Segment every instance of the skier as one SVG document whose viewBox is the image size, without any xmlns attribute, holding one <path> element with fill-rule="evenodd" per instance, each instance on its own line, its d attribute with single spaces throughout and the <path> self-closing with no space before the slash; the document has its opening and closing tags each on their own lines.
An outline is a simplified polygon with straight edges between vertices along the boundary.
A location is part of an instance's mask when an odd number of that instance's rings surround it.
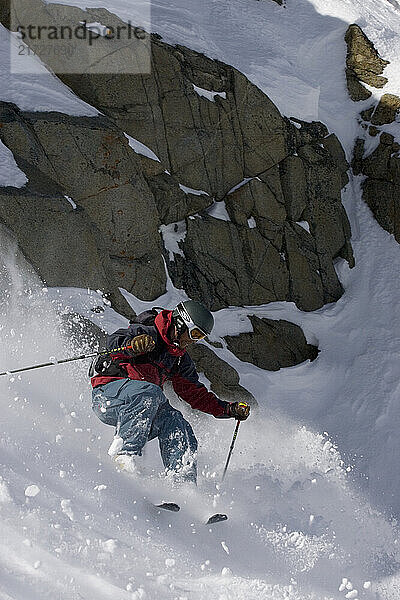
<svg viewBox="0 0 400 600">
<path fill-rule="evenodd" d="M 190 300 L 179 303 L 175 310 L 147 311 L 137 316 L 127 329 L 120 329 L 107 337 L 107 350 L 129 346 L 127 350 L 113 352 L 106 359 L 99 357 L 94 368 L 99 374 L 92 377 L 93 395 L 93 410 L 101 421 L 115 427 L 117 447 L 112 443 L 109 453 L 116 452 L 115 459 L 118 469 L 139 474 L 137 461 L 147 441 L 158 437 L 161 455 L 167 476 L 171 477 L 173 483 L 189 482 L 196 483 L 197 471 L 197 440 L 190 425 L 179 411 L 171 406 L 162 389 L 164 382 L 170 380 L 177 395 L 190 404 L 192 408 L 212 415 L 217 418 L 233 418 L 244 421 L 249 415 L 250 407 L 244 403 L 222 401 L 200 382 L 193 362 L 186 350 L 193 343 L 202 339 L 211 332 L 215 321 L 212 315 L 201 303 Z"/>
</svg>

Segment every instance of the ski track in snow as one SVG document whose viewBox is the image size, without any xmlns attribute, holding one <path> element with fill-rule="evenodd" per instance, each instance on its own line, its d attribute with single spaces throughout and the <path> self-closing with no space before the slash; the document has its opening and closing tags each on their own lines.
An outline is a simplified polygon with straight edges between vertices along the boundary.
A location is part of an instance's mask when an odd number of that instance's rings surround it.
<svg viewBox="0 0 400 600">
<path fill-rule="evenodd" d="M 400 584 L 397 524 L 388 515 L 400 512 L 397 461 L 400 452 L 398 411 L 400 334 L 398 262 L 400 248 L 393 238 L 381 229 L 360 199 L 360 178 L 348 183 L 343 199 L 352 224 L 356 268 L 350 271 L 342 261 L 335 265 L 346 290 L 339 302 L 308 314 L 287 303 L 218 311 L 215 337 L 250 330 L 247 314 L 286 319 L 302 325 L 309 342 L 318 344 L 321 350 L 318 360 L 271 374 L 239 361 L 224 347 L 216 352 L 239 370 L 242 384 L 253 392 L 261 406 L 241 428 L 226 481 L 219 483 L 234 427 L 233 421 L 218 421 L 176 404 L 189 418 L 200 441 L 198 493 L 180 492 L 176 498 L 159 475 L 161 468 L 157 445 L 152 441 L 143 458 L 145 475 L 140 481 L 116 472 L 107 454 L 114 433 L 92 415 L 85 361 L 2 378 L 0 425 L 0 514 L 3 526 L 0 541 L 0 599 L 102 600 L 158 598 L 180 600 L 272 599 L 307 600 L 349 599 L 398 600 Z M 346 93 L 343 71 L 346 50 L 343 35 L 349 23 L 358 22 L 384 58 L 392 61 L 384 73 L 391 79 L 383 90 L 374 90 L 374 100 L 385 92 L 400 92 L 400 12 L 388 0 L 287 0 L 285 9 L 271 1 L 234 0 L 230 2 L 183 0 L 153 2 L 151 30 L 162 34 L 166 42 L 184 44 L 237 67 L 266 92 L 286 116 L 321 120 L 339 136 L 349 157 L 355 137 L 359 131 L 355 116 L 372 102 L 352 103 Z M 73 312 L 78 312 L 110 331 L 128 322 L 113 312 L 98 292 L 73 289 L 44 290 L 4 230 L 0 232 L 1 284 L 0 334 L 6 351 L 0 355 L 0 370 L 93 351 L 94 340 L 77 341 L 87 328 Z M 12 77 L 1 96 L 27 110 L 58 110 L 74 114 L 98 114 L 44 70 L 42 77 Z M 172 306 L 187 296 L 168 280 L 167 293 L 156 301 L 145 303 L 124 292 L 136 311 L 155 305 Z M 111 9 L 125 19 L 141 14 L 140 2 L 113 0 Z M 23 175 L 3 151 L 8 185 L 23 185 Z M 149 501 L 176 500 L 183 505 L 179 514 L 158 513 Z M 214 511 L 228 512 L 229 521 L 207 528 L 203 521 Z M 10 34 L 0 27 L 0 52 L 4 71 Z M 71 0 L 68 4 L 96 7 L 99 0 Z M 396 125 L 386 128 L 398 136 Z M 100 305 L 105 312 L 91 312 Z"/>
</svg>

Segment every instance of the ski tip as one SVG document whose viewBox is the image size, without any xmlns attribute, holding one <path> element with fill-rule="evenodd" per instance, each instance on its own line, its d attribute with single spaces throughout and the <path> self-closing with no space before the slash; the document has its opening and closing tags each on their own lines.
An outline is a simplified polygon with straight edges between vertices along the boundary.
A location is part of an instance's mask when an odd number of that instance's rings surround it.
<svg viewBox="0 0 400 600">
<path fill-rule="evenodd" d="M 226 521 L 228 518 L 226 514 L 218 513 L 213 515 L 208 519 L 207 523 L 207 525 L 217 523 L 222 521 Z"/>
<path fill-rule="evenodd" d="M 154 506 L 157 508 L 164 509 L 162 510 L 167 510 L 172 512 L 176 512 L 180 511 L 180 507 L 178 504 L 170 502 L 164 502 L 162 503 Z"/>
</svg>

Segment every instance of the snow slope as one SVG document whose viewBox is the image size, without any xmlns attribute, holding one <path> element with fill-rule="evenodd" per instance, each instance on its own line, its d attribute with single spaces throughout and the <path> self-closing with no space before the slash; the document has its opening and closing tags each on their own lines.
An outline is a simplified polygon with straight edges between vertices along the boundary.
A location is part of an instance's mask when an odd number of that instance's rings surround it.
<svg viewBox="0 0 400 600">
<path fill-rule="evenodd" d="M 58 111 L 77 116 L 95 116 L 99 114 L 97 110 L 78 98 L 59 80 L 53 74 L 49 72 L 36 56 L 20 56 L 21 63 L 26 70 L 33 69 L 31 74 L 22 74 L 12 73 L 10 67 L 10 47 L 18 48 L 18 42 L 14 34 L 12 34 L 0 23 L 0 77 L 3 84 L 0 90 L 0 100 L 14 103 L 22 110 L 31 111 Z M 14 59 L 18 65 L 18 53 Z"/>
<path fill-rule="evenodd" d="M 397 527 L 369 505 L 347 477 L 347 467 L 327 436 L 300 423 L 281 410 L 275 412 L 262 396 L 270 375 L 252 373 L 252 387 L 261 403 L 260 411 L 241 427 L 229 474 L 222 486 L 220 478 L 233 429 L 233 421 L 219 421 L 203 415 L 196 415 L 178 404 L 192 422 L 200 442 L 200 478 L 198 492 L 179 491 L 178 497 L 183 506 L 181 514 L 157 513 L 148 500 L 176 499 L 159 475 L 161 468 L 156 445 L 152 442 L 143 459 L 145 474 L 139 481 L 117 472 L 106 453 L 114 433 L 91 414 L 89 385 L 83 363 L 73 363 L 3 378 L 1 384 L 3 404 L 1 414 L 0 508 L 3 534 L 0 540 L 0 598 L 20 598 L 47 599 L 181 598 L 221 600 L 225 598 L 320 600 L 331 598 L 372 598 L 394 598 L 384 587 L 394 588 L 388 577 L 398 570 Z M 98 293 L 79 290 L 46 290 L 29 269 L 6 232 L 2 231 L 2 342 L 8 353 L 2 353 L 0 368 L 50 361 L 93 349 L 93 342 L 80 346 L 71 342 L 69 326 L 83 327 L 78 318 L 66 327 L 65 319 L 78 304 L 81 311 L 111 330 L 127 323 L 107 307 Z M 220 510 L 228 511 L 230 521 L 210 527 L 203 525 L 207 515 Z M 300 366 L 314 380 L 312 364 Z M 180 294 L 170 289 L 167 299 L 175 302 Z M 338 591 L 344 577 L 348 580 L 344 590 Z M 103 305 L 104 313 L 89 311 Z M 243 381 L 249 375 L 243 364 Z"/>
<path fill-rule="evenodd" d="M 351 220 L 356 266 L 351 272 L 341 260 L 336 266 L 346 291 L 340 302 L 312 313 L 303 313 L 287 302 L 218 311 L 215 337 L 250 329 L 247 314 L 288 319 L 302 326 L 310 342 L 317 342 L 322 351 L 316 361 L 270 374 L 238 360 L 224 347 L 218 352 L 239 371 L 242 383 L 255 394 L 260 407 L 241 428 L 225 484 L 219 482 L 235 423 L 197 414 L 178 403 L 193 425 L 200 442 L 199 492 L 181 492 L 182 512 L 158 514 L 148 501 L 172 496 L 159 474 L 161 467 L 156 444 L 151 443 L 143 459 L 145 475 L 140 481 L 117 474 L 106 453 L 114 432 L 91 415 L 86 363 L 78 362 L 0 378 L 0 510 L 3 534 L 0 538 L 0 599 L 176 599 L 316 600 L 352 598 L 395 600 L 400 596 L 398 526 L 389 515 L 400 513 L 397 473 L 398 441 L 399 340 L 400 334 L 398 264 L 400 248 L 393 238 L 381 229 L 360 199 L 360 178 L 355 178 L 347 187 L 343 200 Z M 354 104 L 347 98 L 344 79 L 344 33 L 349 22 L 358 22 L 390 63 L 385 73 L 391 78 L 384 91 L 399 93 L 399 10 L 386 0 L 291 0 L 283 8 L 268 0 L 233 0 L 226 4 L 215 0 L 159 0 L 152 4 L 152 30 L 161 33 L 166 41 L 182 43 L 239 67 L 274 100 L 283 113 L 306 119 L 321 119 L 339 136 L 349 156 L 357 130 L 356 115 L 369 102 Z M 114 313 L 94 290 L 44 290 L 5 231 L 0 230 L 0 328 L 2 343 L 0 366 L 3 370 L 92 351 L 94 343 L 90 338 L 78 343 L 79 335 L 87 329 L 74 315 L 75 310 L 111 331 L 127 321 Z M 20 79 L 1 94 L 5 99 L 24 102 L 23 108 L 89 110 L 50 75 L 43 83 Z M 140 13 L 140 2 L 114 0 L 106 4 L 126 19 Z M 7 184 L 23 185 L 23 178 L 9 157 L 3 152 Z M 151 304 L 171 306 L 185 295 L 170 284 L 166 295 Z M 212 527 L 203 526 L 205 517 L 217 510 L 228 511 L 230 520 Z M 71 0 L 71 4 L 96 7 L 98 0 Z M 149 305 L 125 294 L 136 310 Z M 105 312 L 92 312 L 100 304 Z"/>
<path fill-rule="evenodd" d="M 0 141 L 0 186 L 8 187 L 6 186 L 22 187 L 26 184 L 28 180 L 26 176 L 18 167 L 11 151 Z"/>
</svg>

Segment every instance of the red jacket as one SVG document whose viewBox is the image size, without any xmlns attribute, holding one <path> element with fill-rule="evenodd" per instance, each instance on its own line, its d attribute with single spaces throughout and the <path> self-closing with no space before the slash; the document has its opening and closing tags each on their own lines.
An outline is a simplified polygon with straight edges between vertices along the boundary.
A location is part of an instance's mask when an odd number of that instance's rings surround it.
<svg viewBox="0 0 400 600">
<path fill-rule="evenodd" d="M 169 339 L 167 334 L 172 322 L 172 311 L 163 310 L 155 318 L 154 325 L 131 324 L 128 329 L 120 329 L 107 337 L 107 349 L 119 348 L 127 345 L 130 340 L 137 335 L 145 333 L 151 335 L 156 344 L 152 352 L 136 357 L 131 357 L 127 352 L 112 353 L 113 362 L 110 368 L 103 374 L 96 375 L 91 380 L 93 387 L 106 384 L 117 379 L 128 378 L 157 384 L 162 388 L 166 380 L 171 380 L 174 390 L 179 397 L 189 403 L 191 407 L 219 418 L 228 418 L 227 410 L 230 403 L 221 400 L 200 382 L 193 361 L 187 352 L 174 345 Z"/>
</svg>

